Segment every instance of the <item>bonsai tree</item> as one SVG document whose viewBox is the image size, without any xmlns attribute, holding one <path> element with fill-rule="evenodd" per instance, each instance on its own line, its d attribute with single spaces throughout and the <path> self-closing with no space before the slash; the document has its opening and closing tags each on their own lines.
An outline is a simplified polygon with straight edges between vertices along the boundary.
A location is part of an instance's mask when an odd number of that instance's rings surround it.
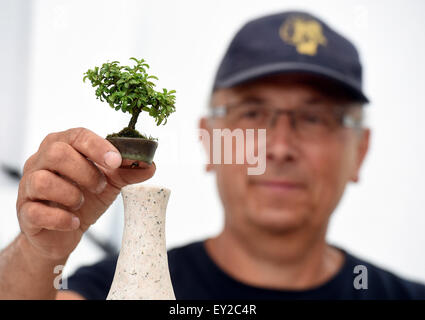
<svg viewBox="0 0 425 320">
<path fill-rule="evenodd" d="M 146 70 L 149 66 L 144 59 L 139 60 L 133 57 L 129 59 L 135 62 L 134 67 L 126 66 L 120 66 L 118 61 L 104 63 L 101 68 L 97 67 L 84 73 L 83 82 L 88 79 L 92 82 L 92 87 L 96 87 L 96 97 L 102 101 L 106 101 L 110 107 L 123 112 L 127 112 L 132 115 L 128 125 L 118 133 L 108 135 L 107 139 L 114 137 L 123 137 L 140 138 L 154 140 L 151 137 L 147 138 L 136 130 L 135 126 L 139 116 L 142 111 L 148 112 L 155 120 L 157 125 L 165 124 L 169 115 L 175 111 L 175 90 L 168 91 L 164 88 L 162 92 L 154 90 L 155 84 L 151 81 L 159 79 L 156 76 L 147 74 Z"/>
</svg>

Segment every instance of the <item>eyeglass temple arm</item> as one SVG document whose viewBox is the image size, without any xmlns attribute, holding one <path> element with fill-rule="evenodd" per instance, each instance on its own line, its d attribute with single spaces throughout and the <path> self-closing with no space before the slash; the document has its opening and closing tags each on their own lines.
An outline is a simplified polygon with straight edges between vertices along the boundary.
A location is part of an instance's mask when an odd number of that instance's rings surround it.
<svg viewBox="0 0 425 320">
<path fill-rule="evenodd" d="M 208 116 L 212 118 L 220 117 L 224 117 L 227 113 L 227 106 L 223 105 L 218 105 L 220 106 L 210 107 L 208 112 Z"/>
</svg>

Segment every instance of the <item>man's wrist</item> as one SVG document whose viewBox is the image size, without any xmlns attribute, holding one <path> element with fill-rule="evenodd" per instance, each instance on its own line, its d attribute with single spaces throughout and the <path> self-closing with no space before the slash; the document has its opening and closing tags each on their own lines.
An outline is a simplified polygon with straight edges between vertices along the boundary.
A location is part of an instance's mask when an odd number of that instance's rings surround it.
<svg viewBox="0 0 425 320">
<path fill-rule="evenodd" d="M 56 284 L 58 276 L 56 270 L 59 265 L 62 269 L 67 259 L 50 259 L 42 254 L 29 242 L 27 237 L 21 232 L 10 245 L 0 252 L 0 299 L 55 299 L 57 292 Z"/>
<path fill-rule="evenodd" d="M 68 256 L 56 259 L 49 257 L 38 250 L 32 245 L 27 237 L 21 232 L 18 237 L 17 242 L 17 246 L 19 250 L 25 261 L 33 267 L 31 269 L 37 268 L 36 265 L 42 268 L 46 268 L 53 267 L 57 265 L 64 265 L 68 258 Z"/>
</svg>

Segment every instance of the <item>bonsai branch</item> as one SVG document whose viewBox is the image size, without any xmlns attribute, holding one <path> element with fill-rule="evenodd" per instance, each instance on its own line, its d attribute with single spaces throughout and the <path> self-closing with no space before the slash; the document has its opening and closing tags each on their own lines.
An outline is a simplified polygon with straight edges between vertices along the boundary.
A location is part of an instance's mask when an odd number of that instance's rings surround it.
<svg viewBox="0 0 425 320">
<path fill-rule="evenodd" d="M 128 128 L 133 129 L 135 129 L 135 126 L 137 122 L 139 114 L 140 114 L 141 110 L 142 109 L 137 108 L 136 109 L 132 109 L 134 110 L 132 114 L 132 116 L 129 123 Z"/>
</svg>

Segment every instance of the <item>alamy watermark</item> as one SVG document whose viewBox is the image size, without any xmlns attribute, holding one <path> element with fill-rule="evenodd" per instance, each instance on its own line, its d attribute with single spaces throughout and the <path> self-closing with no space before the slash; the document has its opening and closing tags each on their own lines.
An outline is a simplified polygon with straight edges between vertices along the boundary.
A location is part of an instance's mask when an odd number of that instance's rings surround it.
<svg viewBox="0 0 425 320">
<path fill-rule="evenodd" d="M 212 164 L 248 164 L 247 171 L 247 175 L 260 175 L 264 173 L 266 168 L 266 129 L 247 129 L 243 130 L 239 128 L 232 130 L 226 128 L 224 129 L 212 129 L 212 138 L 209 131 L 204 129 L 199 129 L 199 136 L 207 152 L 207 163 L 210 164 L 212 158 Z"/>
<path fill-rule="evenodd" d="M 64 265 L 58 265 L 54 267 L 53 272 L 54 274 L 58 274 L 54 279 L 53 283 L 53 287 L 58 290 L 64 289 L 68 289 L 68 287 L 67 278 L 62 278 L 62 272 L 64 268 Z"/>
<path fill-rule="evenodd" d="M 355 276 L 353 283 L 354 288 L 358 290 L 363 289 L 368 289 L 368 271 L 366 266 L 362 265 L 356 265 L 353 270 L 354 274 L 357 274 L 357 276 Z"/>
</svg>

